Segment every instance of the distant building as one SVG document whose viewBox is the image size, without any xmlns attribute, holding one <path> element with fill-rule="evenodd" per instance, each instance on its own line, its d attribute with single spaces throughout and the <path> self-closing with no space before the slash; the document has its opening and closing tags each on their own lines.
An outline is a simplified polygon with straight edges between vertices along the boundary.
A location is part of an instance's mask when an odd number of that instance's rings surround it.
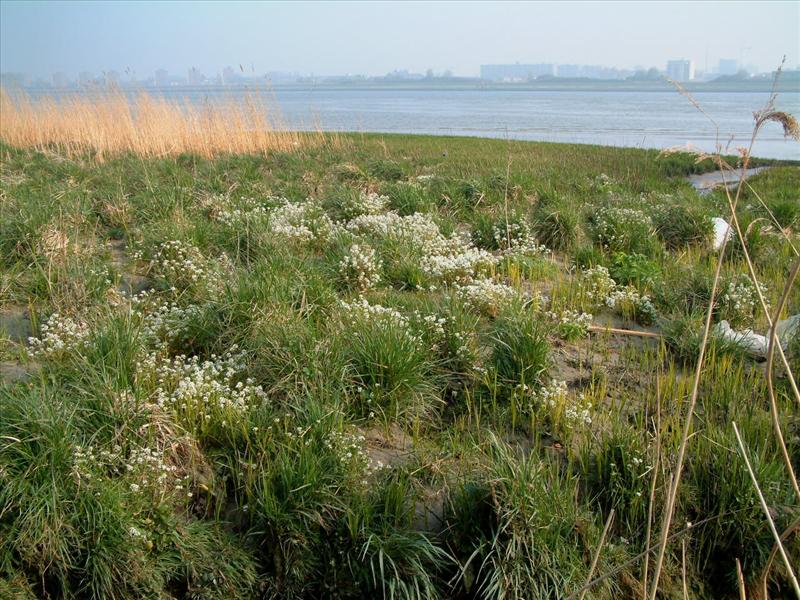
<svg viewBox="0 0 800 600">
<path fill-rule="evenodd" d="M 481 79 L 493 81 L 525 81 L 543 76 L 555 76 L 555 65 L 551 64 L 517 64 L 503 64 L 481 65 Z"/>
<path fill-rule="evenodd" d="M 155 71 L 155 85 L 160 87 L 169 86 L 170 82 L 169 72 L 163 69 L 159 69 Z"/>
<path fill-rule="evenodd" d="M 582 65 L 571 64 L 561 65 L 561 64 L 557 66 L 557 76 L 563 78 L 579 78 L 583 76 L 582 71 Z"/>
<path fill-rule="evenodd" d="M 83 86 L 87 86 L 93 83 L 93 74 L 89 72 L 84 71 L 79 73 L 78 77 L 78 81 L 79 85 Z"/>
<path fill-rule="evenodd" d="M 736 59 L 719 59 L 718 73 L 721 75 L 736 75 L 739 69 L 738 62 Z"/>
<path fill-rule="evenodd" d="M 243 79 L 235 70 L 234 68 L 228 66 L 223 69 L 222 78 L 222 84 L 228 85 L 238 83 Z"/>
<path fill-rule="evenodd" d="M 667 62 L 667 76 L 671 79 L 678 82 L 684 82 L 692 80 L 695 78 L 695 68 L 693 60 L 679 59 L 681 60 L 671 60 Z"/>
<path fill-rule="evenodd" d="M 264 78 L 270 82 L 278 84 L 279 83 L 292 83 L 296 81 L 300 77 L 299 73 L 295 72 L 270 71 L 264 74 Z"/>
<path fill-rule="evenodd" d="M 189 85 L 202 85 L 205 81 L 205 77 L 199 70 L 193 67 L 188 70 L 188 81 Z"/>
</svg>

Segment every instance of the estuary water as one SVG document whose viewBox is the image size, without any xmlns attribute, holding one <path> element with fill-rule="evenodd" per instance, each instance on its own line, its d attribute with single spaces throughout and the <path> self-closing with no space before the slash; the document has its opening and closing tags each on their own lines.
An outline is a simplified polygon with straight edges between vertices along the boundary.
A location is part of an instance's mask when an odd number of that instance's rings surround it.
<svg viewBox="0 0 800 600">
<path fill-rule="evenodd" d="M 769 96 L 767 92 L 697 92 L 692 94 L 706 113 L 701 112 L 677 91 L 557 91 L 454 89 L 347 89 L 310 87 L 277 87 L 269 92 L 241 91 L 219 88 L 163 88 L 147 92 L 198 103 L 244 94 L 262 93 L 277 101 L 285 126 L 292 129 L 472 136 L 663 149 L 690 144 L 706 151 L 714 151 L 718 143 L 730 154 L 749 143 L 753 125 L 753 111 L 763 107 Z M 800 143 L 785 139 L 779 124 L 767 123 L 754 146 L 753 156 L 769 158 L 800 159 Z M 793 90 L 779 94 L 777 108 L 800 116 L 800 91 Z"/>
<path fill-rule="evenodd" d="M 275 93 L 286 121 L 291 127 L 312 128 L 318 124 L 325 130 L 474 136 L 557 142 L 566 142 L 661 149 L 689 144 L 712 152 L 718 143 L 732 152 L 749 143 L 753 125 L 753 112 L 763 106 L 769 96 L 765 93 L 721 92 L 700 92 L 693 95 L 706 113 L 701 112 L 678 92 L 567 91 L 517 91 L 473 90 L 458 91 L 416 90 L 279 90 Z M 769 123 L 763 128 L 754 148 L 754 156 L 774 158 L 800 159 L 800 143 L 786 140 L 779 124 Z M 800 93 L 792 92 L 778 96 L 777 108 L 800 116 Z"/>
</svg>

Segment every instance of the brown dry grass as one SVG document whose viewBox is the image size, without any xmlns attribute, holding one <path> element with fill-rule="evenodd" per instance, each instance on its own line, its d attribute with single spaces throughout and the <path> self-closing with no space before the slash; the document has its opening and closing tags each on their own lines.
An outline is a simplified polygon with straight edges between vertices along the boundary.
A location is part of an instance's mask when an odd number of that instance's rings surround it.
<svg viewBox="0 0 800 600">
<path fill-rule="evenodd" d="M 32 98 L 21 92 L 12 94 L 0 89 L 0 139 L 12 145 L 42 150 L 54 148 L 71 156 L 91 153 L 99 162 L 109 156 L 129 152 L 143 156 L 154 157 L 192 153 L 210 158 L 224 153 L 264 154 L 274 151 L 286 152 L 321 143 L 327 138 L 320 132 L 304 133 L 287 130 L 275 101 L 265 101 L 263 96 L 252 94 L 199 104 L 191 102 L 187 99 L 173 100 L 149 95 L 144 91 L 131 98 L 119 90 L 112 89 L 87 95 L 74 93 L 56 97 Z"/>
</svg>

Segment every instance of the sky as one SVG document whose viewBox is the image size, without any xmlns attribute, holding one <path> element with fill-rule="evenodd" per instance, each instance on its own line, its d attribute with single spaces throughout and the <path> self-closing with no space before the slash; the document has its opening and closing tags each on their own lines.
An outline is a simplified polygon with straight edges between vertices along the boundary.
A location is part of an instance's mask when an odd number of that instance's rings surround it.
<svg viewBox="0 0 800 600">
<path fill-rule="evenodd" d="M 274 70 L 319 75 L 352 74 L 380 75 L 399 68 L 417 72 L 451 70 L 455 75 L 476 76 L 482 63 L 523 63 L 592 64 L 630 68 L 638 65 L 664 67 L 669 58 L 692 58 L 700 70 L 715 66 L 720 58 L 733 58 L 764 71 L 774 69 L 786 54 L 788 68 L 796 68 L 800 59 L 800 1 L 777 2 L 439 2 L 131 2 L 21 1 L 0 0 L 0 70 L 47 78 L 57 71 L 73 77 L 83 70 L 96 74 L 110 70 L 134 73 L 137 78 L 147 78 L 159 67 L 184 77 L 191 66 L 210 76 L 229 65 L 259 74 Z"/>
</svg>

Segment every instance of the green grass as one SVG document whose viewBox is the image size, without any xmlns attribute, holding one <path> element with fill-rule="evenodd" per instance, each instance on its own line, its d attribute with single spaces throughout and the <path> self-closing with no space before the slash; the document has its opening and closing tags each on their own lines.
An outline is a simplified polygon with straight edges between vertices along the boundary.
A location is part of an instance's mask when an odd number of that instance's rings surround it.
<svg viewBox="0 0 800 600">
<path fill-rule="evenodd" d="M 586 598 L 640 598 L 649 519 L 654 543 L 677 448 L 715 266 L 709 218 L 726 215 L 720 192 L 698 197 L 683 177 L 713 167 L 684 155 L 659 157 L 656 151 L 447 137 L 344 135 L 337 144 L 265 156 L 157 159 L 120 156 L 102 163 L 0 146 L 0 596 L 66 598 L 566 598 L 584 585 L 607 518 L 616 513 L 593 575 L 608 575 Z M 739 425 L 779 532 L 800 516 L 774 437 L 762 366 L 735 346 L 714 339 L 709 349 L 661 589 L 664 597 L 681 597 L 681 546 L 685 541 L 687 586 L 691 597 L 734 598 L 738 557 L 748 586 L 757 586 L 774 543 L 733 436 L 731 421 Z M 739 201 L 739 215 L 766 299 L 775 307 L 795 255 L 752 191 Z M 713 318 L 764 333 L 767 324 L 747 288 L 735 287 L 747 274 L 741 242 L 733 241 L 722 271 L 721 299 Z M 749 180 L 797 248 L 799 168 L 784 164 Z M 777 379 L 779 417 L 795 467 L 799 469 L 798 411 L 785 378 Z M 581 312 L 592 312 L 595 324 L 656 332 L 659 340 L 587 331 Z M 791 594 L 785 567 L 775 560 L 767 583 L 773 598 Z M 794 286 L 783 318 L 800 311 L 800 288 Z M 797 533 L 785 540 L 791 558 L 800 563 Z M 800 338 L 788 347 L 790 365 L 798 366 Z M 37 343 L 13 333 L 28 323 Z"/>
</svg>

